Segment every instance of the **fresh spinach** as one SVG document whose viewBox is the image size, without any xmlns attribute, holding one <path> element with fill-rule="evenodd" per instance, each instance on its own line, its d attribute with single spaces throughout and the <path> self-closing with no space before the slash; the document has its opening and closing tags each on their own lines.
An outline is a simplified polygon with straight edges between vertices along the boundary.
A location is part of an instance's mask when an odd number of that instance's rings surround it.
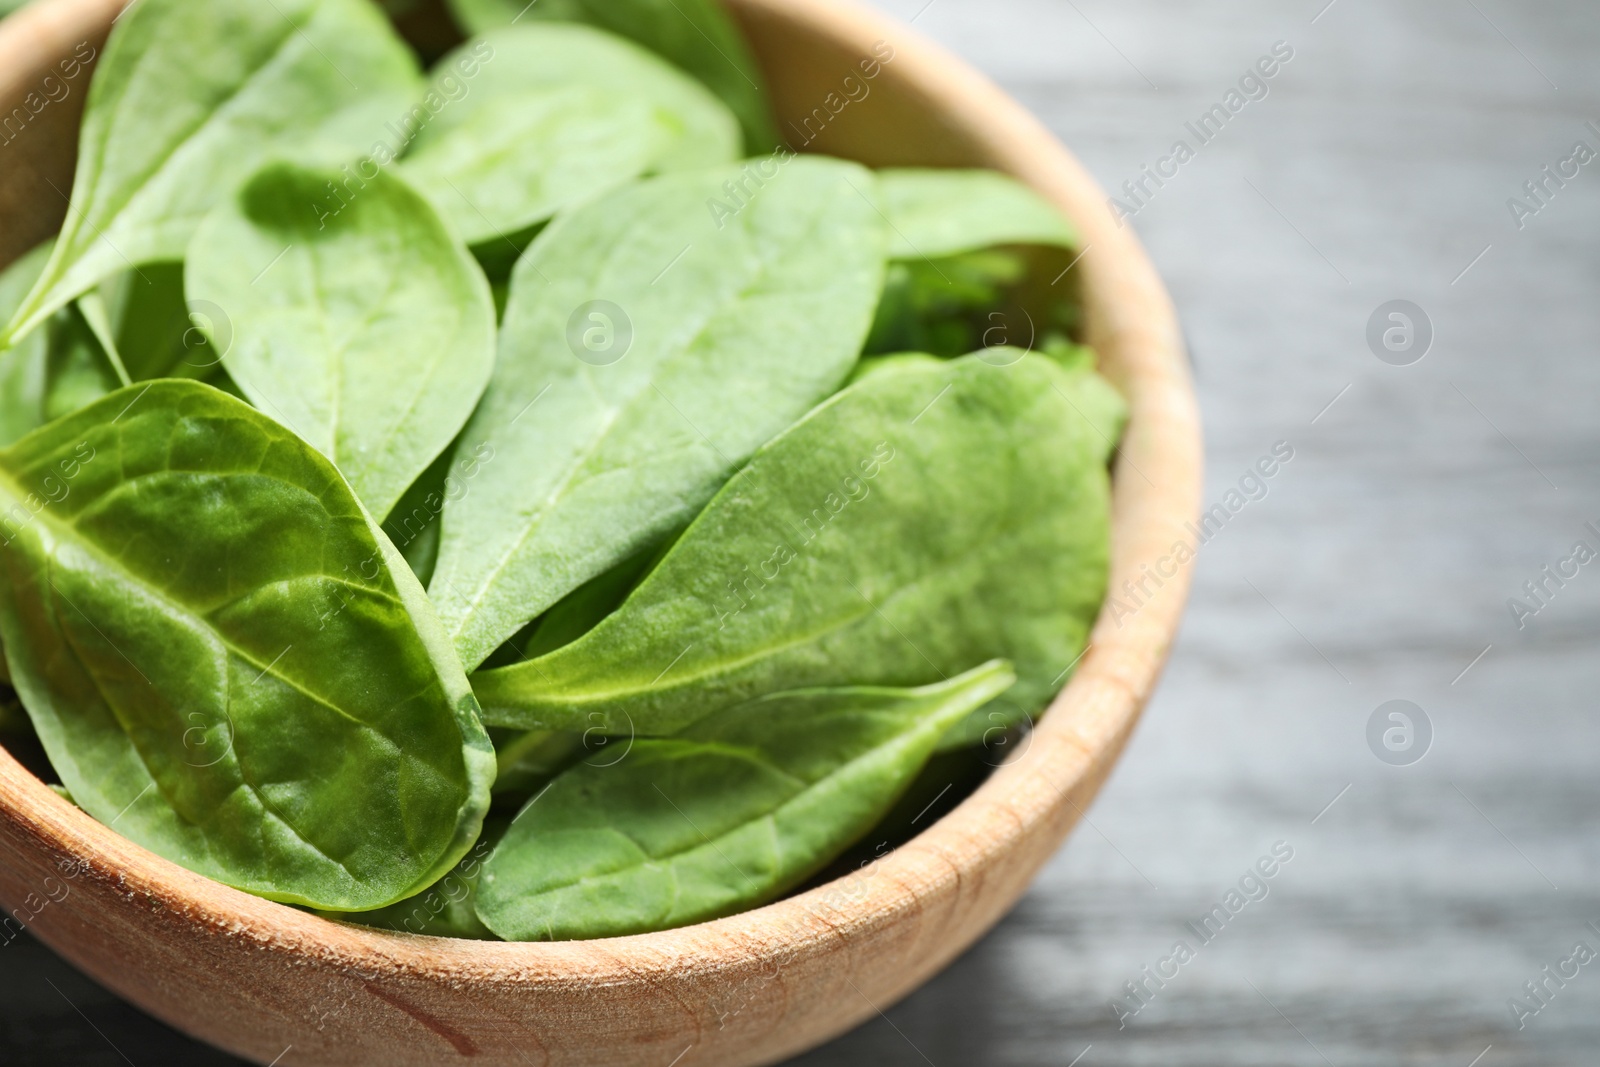
<svg viewBox="0 0 1600 1067">
<path fill-rule="evenodd" d="M 181 258 L 191 234 L 209 209 L 270 154 L 296 146 L 327 117 L 366 94 L 416 84 L 416 61 L 369 0 L 279 0 L 261 5 L 250 0 L 139 0 L 115 25 L 91 83 L 81 130 L 77 166 L 67 218 L 46 267 L 3 333 L 13 343 L 41 323 L 50 313 L 116 271 L 148 262 Z"/>
<path fill-rule="evenodd" d="M 587 23 L 636 42 L 699 79 L 732 109 L 743 127 L 747 148 L 752 152 L 766 152 L 779 142 L 762 74 L 742 35 L 715 0 L 544 0 L 536 4 L 524 4 L 519 0 L 449 0 L 449 5 L 466 32 L 475 34 L 513 25 L 524 19 Z"/>
<path fill-rule="evenodd" d="M 205 876 L 344 921 L 446 937 L 536 939 L 610 936 L 680 926 L 759 904 L 833 871 L 868 830 L 902 839 L 1051 699 L 1079 657 L 1108 580 L 1110 459 L 1128 410 L 1081 343 L 1074 229 L 1049 203 L 1012 179 L 983 171 L 888 169 L 780 152 L 738 165 L 742 143 L 762 155 L 777 139 L 752 54 L 716 0 L 450 0 L 475 35 L 427 75 L 371 0 L 139 0 L 117 21 L 89 90 L 68 224 L 0 277 L 0 682 L 0 736 L 64 797 L 133 840 Z"/>
<path fill-rule="evenodd" d="M 694 168 L 732 161 L 738 154 L 738 129 L 733 115 L 696 82 L 628 42 L 583 26 L 531 25 L 498 30 L 441 60 L 435 81 L 458 87 L 454 99 L 418 132 L 401 166 L 411 179 L 429 194 L 471 243 L 494 254 L 502 242 L 521 249 L 520 235 L 564 208 L 650 171 Z M 491 56 L 470 82 L 456 75 L 461 64 L 486 49 Z"/>
<path fill-rule="evenodd" d="M 749 453 L 839 386 L 855 363 L 881 280 L 884 240 L 870 173 L 854 164 L 818 158 L 792 160 L 731 219 L 714 217 L 705 204 L 742 173 L 731 168 L 665 176 L 626 187 L 559 217 L 542 233 L 516 267 L 493 377 L 461 440 L 463 449 L 490 443 L 501 457 L 461 499 L 447 503 L 437 567 L 428 588 L 466 664 L 476 666 L 499 644 L 574 588 L 685 525 Z"/>
<path fill-rule="evenodd" d="M 1009 699 L 1023 714 L 1042 708 L 1079 654 L 1104 592 L 1108 565 L 1108 482 L 1099 435 L 1069 398 L 1078 379 L 1034 354 L 994 367 L 977 355 L 935 364 L 915 361 L 870 374 L 824 403 L 764 447 L 713 499 L 622 606 L 582 638 L 528 663 L 477 673 L 472 681 L 490 725 L 579 730 L 598 725 L 618 734 L 666 735 L 720 708 L 769 692 L 806 686 L 927 684 L 994 657 L 1014 661 L 1020 681 Z"/>
<path fill-rule="evenodd" d="M 947 681 L 917 689 L 827 688 L 774 693 L 715 713 L 672 738 L 636 740 L 626 759 L 606 768 L 580 764 L 559 777 L 520 812 L 485 864 L 476 894 L 476 911 L 487 927 L 506 940 L 556 940 L 616 936 L 682 926 L 764 903 L 803 881 L 875 824 L 920 770 L 945 731 L 1010 686 L 1014 676 L 1005 663 L 991 662 Z"/>
<path fill-rule="evenodd" d="M 459 432 L 483 391 L 494 363 L 494 311 L 488 284 L 463 244 L 419 193 L 392 173 L 379 170 L 346 200 L 327 205 L 329 185 L 341 179 L 338 171 L 279 162 L 267 165 L 209 215 L 191 242 L 186 281 L 189 300 L 227 308 L 233 340 L 223 362 L 247 397 L 334 461 L 371 513 L 383 517 Z"/>
<path fill-rule="evenodd" d="M 469 688 L 418 584 L 327 460 L 263 414 L 203 384 L 162 380 L 120 390 L 0 451 L 0 565 L 0 627 L 12 676 L 54 766 L 77 804 L 127 837 L 195 871 L 269 898 L 342 911 L 379 907 L 409 895 L 449 871 L 478 837 L 495 763 Z"/>
</svg>

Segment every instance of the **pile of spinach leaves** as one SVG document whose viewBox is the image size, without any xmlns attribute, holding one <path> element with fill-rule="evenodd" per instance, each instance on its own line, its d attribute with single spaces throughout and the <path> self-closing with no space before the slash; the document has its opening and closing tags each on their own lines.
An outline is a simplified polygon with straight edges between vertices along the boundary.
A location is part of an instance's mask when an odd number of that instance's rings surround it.
<svg viewBox="0 0 1600 1067">
<path fill-rule="evenodd" d="M 71 203 L 59 234 L 0 272 L 0 612 L 6 745 L 43 751 L 70 801 L 128 838 L 194 871 L 268 898 L 400 931 L 519 940 L 612 936 L 697 922 L 763 903 L 806 883 L 924 792 L 929 770 L 1012 742 L 1057 691 L 1085 648 L 1109 570 L 1109 463 L 1126 411 L 1078 337 L 1074 231 L 1055 209 L 1009 178 L 983 171 L 869 169 L 781 148 L 752 53 L 714 0 L 551 0 L 532 11 L 496 0 L 455 0 L 468 41 L 425 70 L 372 0 L 141 0 L 115 25 L 89 89 Z"/>
</svg>

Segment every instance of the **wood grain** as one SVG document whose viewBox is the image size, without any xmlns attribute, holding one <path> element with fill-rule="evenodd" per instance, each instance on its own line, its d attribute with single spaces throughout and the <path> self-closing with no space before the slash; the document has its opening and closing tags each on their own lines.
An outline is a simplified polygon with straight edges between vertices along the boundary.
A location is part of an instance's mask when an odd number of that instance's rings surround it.
<svg viewBox="0 0 1600 1067">
<path fill-rule="evenodd" d="M 146 1010 L 187 1032 L 261 1063 L 332 1065 L 477 1063 L 742 1065 L 774 1062 L 854 1025 L 927 979 L 1001 917 L 1078 819 L 1118 756 L 1166 658 L 1188 585 L 1184 570 L 1145 608 L 1119 626 L 1102 617 L 1078 671 L 1021 753 L 952 813 L 907 845 L 852 876 L 753 912 L 673 932 L 595 942 L 507 945 L 387 935 L 323 920 L 221 887 L 146 853 L 65 803 L 7 756 L 0 756 L 0 902 L 28 907 L 32 933 L 80 968 Z M 1079 220 L 1089 251 L 1079 264 L 1093 342 L 1131 403 L 1132 417 L 1115 476 L 1113 585 L 1140 578 L 1140 565 L 1166 553 L 1199 500 L 1200 454 L 1197 416 L 1170 302 L 1131 233 L 1111 226 L 1094 183 L 1042 126 L 970 68 L 900 25 L 832 0 L 742 0 L 733 4 L 774 84 L 785 119 L 802 119 L 881 41 L 893 49 L 869 97 L 814 145 L 866 160 L 996 166 L 1034 185 Z M 101 34 L 116 5 L 105 0 L 43 0 L 0 26 L 0 63 L 13 101 L 64 43 Z M 59 210 L 21 182 L 0 197 L 0 233 L 46 233 Z M 61 130 L 6 146 L 39 172 L 61 173 L 68 136 Z M 65 108 L 39 122 L 67 120 Z"/>
</svg>

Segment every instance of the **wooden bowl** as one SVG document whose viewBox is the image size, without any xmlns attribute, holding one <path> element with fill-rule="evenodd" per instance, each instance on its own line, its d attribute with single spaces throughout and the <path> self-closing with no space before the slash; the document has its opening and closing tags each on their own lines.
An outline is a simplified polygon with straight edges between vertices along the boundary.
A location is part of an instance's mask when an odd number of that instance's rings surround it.
<svg viewBox="0 0 1600 1067">
<path fill-rule="evenodd" d="M 729 0 L 769 76 L 786 135 L 812 149 L 876 164 L 990 166 L 1017 176 L 1060 205 L 1081 227 L 1085 248 L 1077 266 L 1093 344 L 1133 411 L 1115 474 L 1112 590 L 1143 580 L 1151 596 L 1120 594 L 1134 614 L 1102 612 L 1086 657 L 1022 751 L 955 810 L 909 843 L 847 877 L 752 912 L 669 932 L 597 941 L 538 944 L 483 943 L 381 933 L 320 918 L 223 887 L 147 852 L 65 802 L 5 753 L 0 751 L 0 902 L 41 940 L 105 986 L 186 1033 L 266 1065 L 435 1064 L 471 1059 L 482 1065 L 743 1065 L 775 1063 L 853 1027 L 905 995 L 970 945 L 1012 906 L 1088 805 L 1123 747 L 1169 649 L 1187 592 L 1187 566 L 1155 588 L 1143 568 L 1167 557 L 1197 509 L 1201 472 L 1198 418 L 1172 307 L 1134 235 L 1112 223 L 1104 194 L 1043 127 L 981 75 L 905 27 L 836 0 Z M 64 212 L 87 73 L 0 148 L 0 264 L 55 230 Z M 42 0 L 0 24 L 0 117 L 9 114 L 80 41 L 99 49 L 121 0 Z M 893 50 L 865 97 L 836 110 L 849 76 L 875 47 Z"/>
</svg>

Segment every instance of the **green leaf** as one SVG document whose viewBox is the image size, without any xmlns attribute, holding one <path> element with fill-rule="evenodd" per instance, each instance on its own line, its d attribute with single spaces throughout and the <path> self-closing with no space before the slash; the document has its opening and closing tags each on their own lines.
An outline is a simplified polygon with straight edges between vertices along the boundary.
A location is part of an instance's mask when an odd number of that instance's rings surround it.
<svg viewBox="0 0 1600 1067">
<path fill-rule="evenodd" d="M 206 0 L 138 0 L 116 24 L 94 74 L 82 123 L 71 203 L 50 262 L 4 332 L 14 341 L 42 322 L 47 315 L 115 271 L 147 262 L 182 258 L 190 236 L 207 211 L 270 154 L 300 146 L 319 122 L 364 95 L 416 84 L 415 61 L 378 10 L 366 0 Z"/>
<path fill-rule="evenodd" d="M 456 125 L 444 136 L 419 135 L 416 152 L 401 165 L 404 173 L 435 201 L 471 245 L 514 234 L 549 218 L 564 207 L 646 173 L 674 132 L 662 116 L 645 100 L 582 88 L 536 92 L 497 100 L 499 107 L 476 109 L 471 120 Z"/>
<path fill-rule="evenodd" d="M 432 883 L 458 861 L 478 835 L 496 765 L 469 688 L 418 584 L 326 459 L 266 416 L 206 385 L 168 380 L 123 389 L 0 452 L 0 629 L 15 684 L 56 769 L 78 805 L 128 838 L 203 875 L 272 899 L 343 911 L 381 907 Z"/>
<path fill-rule="evenodd" d="M 934 259 L 1001 245 L 1016 244 L 1076 246 L 1076 232 L 1060 211 L 1026 185 L 992 170 L 892 168 L 878 171 L 883 209 L 890 223 L 890 257 L 896 259 Z"/>
<path fill-rule="evenodd" d="M 132 380 L 117 348 L 115 335 L 105 303 L 97 288 L 80 296 L 76 302 L 76 310 L 90 331 L 101 352 L 112 369 L 119 385 L 124 386 L 132 384 Z"/>
<path fill-rule="evenodd" d="M 581 584 L 685 525 L 751 452 L 840 386 L 857 358 L 881 279 L 883 239 L 869 172 L 853 164 L 818 158 L 795 158 L 753 195 L 743 210 L 724 217 L 706 207 L 739 172 L 729 167 L 637 183 L 561 216 L 545 230 L 516 266 L 493 378 L 462 438 L 463 450 L 490 443 L 499 457 L 462 499 L 446 504 L 439 561 L 429 589 L 465 663 L 476 665 L 527 622 Z"/>
<path fill-rule="evenodd" d="M 448 103 L 418 132 L 401 169 L 438 204 L 473 246 L 511 239 L 566 207 L 649 172 L 695 168 L 729 162 L 738 156 L 738 130 L 734 116 L 699 84 L 632 44 L 586 27 L 526 25 L 499 31 L 460 49 L 440 63 L 433 85 Z M 486 47 L 493 57 L 480 63 L 478 55 Z M 456 86 L 453 100 L 441 84 Z"/>
<path fill-rule="evenodd" d="M 186 283 L 191 302 L 209 302 L 226 310 L 233 338 L 223 363 L 248 398 L 335 462 L 367 509 L 383 517 L 461 430 L 488 380 L 494 361 L 494 310 L 487 282 L 465 247 L 420 193 L 390 172 L 378 170 L 346 202 L 326 192 L 338 171 L 275 162 L 262 169 L 207 219 L 191 244 Z"/>
<path fill-rule="evenodd" d="M 762 73 L 741 34 L 715 0 L 546 0 L 530 5 L 517 0 L 449 0 L 449 6 L 469 34 L 479 34 L 526 20 L 587 23 L 636 42 L 703 82 L 736 114 L 744 130 L 746 147 L 751 153 L 766 152 L 779 142 Z"/>
<path fill-rule="evenodd" d="M 722 707 L 772 691 L 807 686 L 929 684 L 995 657 L 1014 661 L 1020 681 L 1009 700 L 1028 714 L 1044 706 L 1080 652 L 1105 590 L 1109 550 L 1109 489 L 1100 439 L 1062 391 L 1068 376 L 1050 360 L 1025 354 L 1014 364 L 993 367 L 976 356 L 932 364 L 915 361 L 879 370 L 833 397 L 755 454 L 746 468 L 722 489 L 621 607 L 582 638 L 534 661 L 473 676 L 487 723 L 527 728 L 583 729 L 600 723 L 616 734 L 664 735 Z"/>
<path fill-rule="evenodd" d="M 918 689 L 867 688 L 805 689 L 769 695 L 713 714 L 674 738 L 636 741 L 627 757 L 613 766 L 578 765 L 558 778 L 522 810 L 485 864 L 476 898 L 477 913 L 489 928 L 507 940 L 556 940 L 616 936 L 675 927 L 723 916 L 774 899 L 824 866 L 879 820 L 923 766 L 942 733 L 1008 687 L 1015 677 L 1004 663 L 992 662 L 946 682 Z"/>
</svg>

